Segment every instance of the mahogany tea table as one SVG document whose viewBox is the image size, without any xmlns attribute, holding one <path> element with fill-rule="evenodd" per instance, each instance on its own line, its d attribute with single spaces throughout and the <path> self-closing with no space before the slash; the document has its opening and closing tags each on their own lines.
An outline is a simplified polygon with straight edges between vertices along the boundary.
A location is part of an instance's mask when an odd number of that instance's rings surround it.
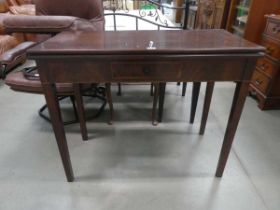
<svg viewBox="0 0 280 210">
<path fill-rule="evenodd" d="M 64 129 L 60 111 L 57 101 L 55 83 L 73 83 L 77 85 L 87 83 L 135 82 L 149 82 L 160 83 L 159 117 L 162 116 L 165 82 L 207 82 L 206 100 L 204 107 L 200 133 L 204 133 L 214 82 L 232 81 L 236 82 L 236 86 L 229 118 L 216 171 L 216 177 L 221 177 L 227 161 L 246 97 L 251 77 L 258 57 L 263 56 L 264 48 L 233 35 L 223 30 L 183 30 L 181 31 L 140 31 L 98 32 L 63 32 L 32 48 L 28 52 L 29 58 L 34 59 L 37 64 L 55 135 L 68 182 L 75 180 L 72 168 Z"/>
</svg>

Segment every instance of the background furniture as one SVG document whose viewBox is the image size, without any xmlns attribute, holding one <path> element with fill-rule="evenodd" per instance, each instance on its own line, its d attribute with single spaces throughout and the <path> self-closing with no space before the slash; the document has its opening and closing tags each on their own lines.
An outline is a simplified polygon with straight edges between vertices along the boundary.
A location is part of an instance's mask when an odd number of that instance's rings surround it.
<svg viewBox="0 0 280 210">
<path fill-rule="evenodd" d="M 95 95 L 90 92 L 93 88 L 89 85 L 78 86 L 70 83 L 56 83 L 56 89 L 59 102 L 60 101 L 66 98 L 70 98 L 73 106 L 74 115 L 75 119 L 73 120 L 63 122 L 64 125 L 73 124 L 71 123 L 79 122 L 82 136 L 83 140 L 88 140 L 88 136 L 86 126 L 86 121 L 84 113 L 84 107 L 82 101 L 82 96 L 81 92 L 89 92 L 88 95 L 89 96 Z M 9 73 L 5 79 L 5 84 L 9 86 L 16 91 L 26 92 L 30 93 L 43 94 L 43 90 L 42 85 L 38 72 L 36 68 L 31 71 L 25 71 L 23 70 Z M 104 108 L 106 104 L 106 95 L 110 98 L 110 93 L 103 91 L 98 95 L 104 102 L 102 106 Z M 42 113 L 47 107 L 45 104 L 39 111 L 39 115 L 45 119 L 50 122 L 49 118 Z M 106 91 L 110 91 L 110 86 L 108 83 Z M 25 46 L 30 47 L 35 44 L 30 44 Z M 101 113 L 97 112 L 97 115 Z"/>
<path fill-rule="evenodd" d="M 54 2 L 51 2 L 43 0 L 35 0 L 36 14 L 39 16 L 24 16 L 12 15 L 6 16 L 3 22 L 5 27 L 5 30 L 11 33 L 17 32 L 43 34 L 54 35 L 62 31 L 68 30 L 91 31 L 104 30 L 104 18 L 102 2 L 101 0 L 91 0 L 83 1 L 83 5 L 76 1 L 62 0 Z M 65 84 L 56 84 L 57 86 L 59 96 L 69 96 L 73 99 L 74 95 L 77 103 L 77 112 L 76 117 L 79 118 L 82 135 L 84 140 L 88 138 L 86 129 L 84 109 L 82 101 L 82 95 L 81 91 L 85 90 L 84 86 L 74 85 L 70 83 Z M 7 76 L 6 83 L 16 90 L 43 94 L 42 85 L 38 77 L 34 80 L 24 77 L 23 72 L 15 72 Z M 110 90 L 110 84 L 106 84 L 106 94 L 110 109 L 110 119 L 109 123 L 111 123 L 113 117 L 112 102 Z M 92 86 L 94 90 L 91 96 L 96 97 L 102 100 L 101 110 L 103 110 L 106 101 L 105 97 L 99 94 L 99 90 L 96 86 Z M 77 68 L 78 73 L 79 68 Z"/>
<path fill-rule="evenodd" d="M 271 15 L 267 17 L 267 22 L 266 27 L 263 34 L 261 44 L 266 47 L 266 53 L 264 58 L 260 58 L 257 63 L 250 87 L 250 94 L 256 96 L 259 102 L 258 103 L 259 108 L 263 110 L 280 108 L 280 16 Z"/>
<path fill-rule="evenodd" d="M 189 8 L 188 20 L 187 27 L 189 29 L 195 29 L 196 24 L 197 12 L 198 6 L 196 5 L 191 5 Z"/>
<path fill-rule="evenodd" d="M 262 38 L 262 34 L 264 30 L 266 22 L 264 16 L 268 14 L 273 14 L 279 12 L 280 8 L 280 1 L 276 0 L 232 0 L 230 7 L 230 10 L 228 18 L 227 26 L 227 30 L 244 38 L 248 40 L 256 43 L 260 43 Z"/>
<path fill-rule="evenodd" d="M 9 11 L 11 14 L 18 15 L 35 15 L 35 5 L 34 5 L 32 0 L 5 0 Z"/>
<path fill-rule="evenodd" d="M 198 7 L 198 11 L 196 24 L 196 28 L 205 29 L 221 28 L 225 28 L 226 23 L 228 14 L 228 11 L 230 0 L 199 0 Z"/>
</svg>

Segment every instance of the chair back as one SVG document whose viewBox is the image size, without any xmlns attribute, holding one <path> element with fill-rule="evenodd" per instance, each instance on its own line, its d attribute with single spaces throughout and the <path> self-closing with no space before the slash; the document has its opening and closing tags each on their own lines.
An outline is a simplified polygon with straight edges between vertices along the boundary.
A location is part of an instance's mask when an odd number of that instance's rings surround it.
<svg viewBox="0 0 280 210">
<path fill-rule="evenodd" d="M 77 17 L 89 20 L 103 18 L 104 14 L 103 7 L 103 1 L 101 0 L 35 0 L 36 12 L 37 15 L 51 15 L 66 16 L 70 16 Z"/>
</svg>

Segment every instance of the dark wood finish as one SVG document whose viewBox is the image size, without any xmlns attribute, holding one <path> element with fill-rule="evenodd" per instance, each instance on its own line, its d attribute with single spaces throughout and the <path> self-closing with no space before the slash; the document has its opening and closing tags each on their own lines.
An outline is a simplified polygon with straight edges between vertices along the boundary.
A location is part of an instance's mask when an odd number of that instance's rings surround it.
<svg viewBox="0 0 280 210">
<path fill-rule="evenodd" d="M 262 34 L 266 24 L 265 15 L 270 14 L 275 14 L 279 13 L 280 7 L 280 1 L 270 0 L 250 0 L 251 2 L 249 6 L 249 10 L 247 22 L 245 25 L 245 27 L 241 30 L 239 34 L 247 40 L 257 43 L 260 43 L 262 36 Z M 241 0 L 232 0 L 228 17 L 227 28 L 227 30 L 234 33 L 237 32 L 233 27 L 235 23 L 237 14 L 237 9 L 236 7 L 241 4 L 240 3 Z"/>
<path fill-rule="evenodd" d="M 249 83 L 247 82 L 243 83 L 239 82 L 237 82 L 235 91 L 232 105 L 228 122 L 221 151 L 217 168 L 216 172 L 216 176 L 218 177 L 222 177 L 225 166 L 230 152 L 234 137 L 239 121 L 243 108 L 248 91 Z"/>
<path fill-rule="evenodd" d="M 65 133 L 63 122 L 61 116 L 61 112 L 59 106 L 58 99 L 57 101 L 56 87 L 54 83 L 50 83 L 50 84 L 46 83 L 48 84 L 42 84 L 44 93 L 45 95 L 46 101 L 52 124 L 53 129 L 57 143 L 59 151 L 63 165 L 66 176 L 68 182 L 70 182 L 74 181 L 74 176 L 71 162 L 67 143 Z"/>
<path fill-rule="evenodd" d="M 80 128 L 83 140 L 88 140 L 88 134 L 86 124 L 86 120 L 84 107 L 82 94 L 81 91 L 81 84 L 74 84 L 73 86 L 74 94 L 78 109 L 77 108 L 78 115 L 77 115 L 79 120 Z"/>
<path fill-rule="evenodd" d="M 155 127 L 157 125 L 156 114 L 157 107 L 159 95 L 159 83 L 153 83 L 154 89 L 154 96 L 153 101 L 152 116 L 152 123 Z"/>
<path fill-rule="evenodd" d="M 68 181 L 74 180 L 63 126 L 53 83 L 101 83 L 139 81 L 160 83 L 159 112 L 159 120 L 161 120 L 164 100 L 165 82 L 193 82 L 197 85 L 201 82 L 236 81 L 238 85 L 236 91 L 233 105 L 227 128 L 216 176 L 221 176 L 223 172 L 245 100 L 249 82 L 252 75 L 257 58 L 261 56 L 264 48 L 248 42 L 223 30 L 195 30 L 193 31 L 164 31 L 112 32 L 93 32 L 89 33 L 81 32 L 64 32 L 36 46 L 28 52 L 31 59 L 35 59 L 38 67 L 52 121 L 53 126 Z M 146 48 L 151 40 L 155 43 L 155 49 Z M 142 70 L 147 65 L 151 65 L 148 73 Z M 120 63 L 123 68 L 113 67 L 116 63 Z M 164 74 L 159 74 L 158 64 L 161 70 Z M 130 69 L 130 73 L 121 69 Z M 137 67 L 132 63 L 138 63 Z M 166 62 L 169 65 L 161 65 Z M 174 76 L 171 72 L 175 72 Z"/>
<path fill-rule="evenodd" d="M 267 23 L 262 39 L 261 44 L 266 47 L 265 56 L 266 57 L 258 59 L 255 71 L 253 75 L 252 80 L 250 87 L 250 94 L 256 97 L 258 101 L 258 105 L 260 109 L 264 110 L 271 109 L 280 109 L 280 47 L 280 16 L 271 16 L 267 16 Z"/>
<path fill-rule="evenodd" d="M 182 96 L 185 96 L 186 92 L 187 84 L 186 82 L 183 82 L 182 92 Z"/>
<path fill-rule="evenodd" d="M 184 60 L 183 56 L 190 57 L 195 55 L 224 54 L 226 57 L 226 53 L 235 54 L 233 53 L 241 54 L 254 53 L 258 50 L 263 50 L 263 48 L 245 40 L 232 35 L 226 31 L 217 29 L 218 30 L 186 30 L 154 31 L 128 31 L 124 32 L 120 31 L 94 32 L 76 32 L 66 31 L 61 33 L 41 44 L 37 45 L 28 51 L 30 56 L 34 55 L 42 57 L 45 55 L 48 57 L 54 54 L 56 59 L 58 55 L 62 56 L 71 55 L 74 57 L 82 57 L 87 61 L 87 55 L 94 59 L 100 59 L 114 62 L 119 61 L 120 58 L 129 57 L 131 58 L 126 60 L 123 58 L 122 63 L 131 60 L 132 55 L 135 60 L 146 62 L 151 61 L 165 61 L 167 57 L 171 60 Z M 154 42 L 154 49 L 148 49 L 150 40 Z M 99 69 L 99 65 L 95 67 Z M 111 55 L 113 58 L 107 56 Z"/>
<path fill-rule="evenodd" d="M 126 62 L 115 62 L 111 64 L 112 79 L 115 80 L 128 81 L 132 80 L 134 81 L 141 80 L 139 81 L 148 80 L 154 80 L 155 78 L 161 80 L 168 77 L 170 78 L 174 78 L 174 80 L 178 80 L 180 77 L 182 73 L 182 63 L 178 63 L 172 62 L 174 63 L 166 62 L 146 62 L 128 61 Z"/>
<path fill-rule="evenodd" d="M 203 109 L 201 122 L 199 134 L 202 135 L 204 134 L 206 126 L 207 118 L 208 120 L 208 115 L 210 107 L 212 96 L 214 88 L 214 82 L 207 82 L 206 91 L 205 96 Z"/>
<path fill-rule="evenodd" d="M 201 84 L 200 82 L 194 82 L 193 85 L 192 93 L 191 108 L 190 121 L 189 121 L 192 125 L 194 122 L 196 111 L 199 95 Z"/>
<path fill-rule="evenodd" d="M 121 96 L 122 92 L 121 89 L 122 91 L 121 87 L 121 83 L 117 83 L 118 87 L 118 90 L 117 95 L 120 96 Z"/>
<path fill-rule="evenodd" d="M 150 95 L 153 96 L 154 94 L 154 85 L 155 84 L 151 83 L 150 88 Z"/>
<path fill-rule="evenodd" d="M 227 10 L 226 6 L 227 0 L 200 0 L 198 6 L 198 12 L 197 17 L 196 28 L 205 29 L 223 28 L 225 20 L 227 16 Z"/>
</svg>

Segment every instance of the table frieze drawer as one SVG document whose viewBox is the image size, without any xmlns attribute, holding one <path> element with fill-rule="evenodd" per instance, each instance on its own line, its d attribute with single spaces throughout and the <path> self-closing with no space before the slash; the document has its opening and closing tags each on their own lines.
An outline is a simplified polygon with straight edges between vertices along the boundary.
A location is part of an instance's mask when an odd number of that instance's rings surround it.
<svg viewBox="0 0 280 210">
<path fill-rule="evenodd" d="M 115 80 L 127 80 L 131 81 L 154 80 L 160 81 L 165 80 L 179 80 L 181 77 L 183 64 L 179 62 L 174 63 L 172 62 L 115 62 L 111 63 L 111 75 L 114 81 Z"/>
</svg>

